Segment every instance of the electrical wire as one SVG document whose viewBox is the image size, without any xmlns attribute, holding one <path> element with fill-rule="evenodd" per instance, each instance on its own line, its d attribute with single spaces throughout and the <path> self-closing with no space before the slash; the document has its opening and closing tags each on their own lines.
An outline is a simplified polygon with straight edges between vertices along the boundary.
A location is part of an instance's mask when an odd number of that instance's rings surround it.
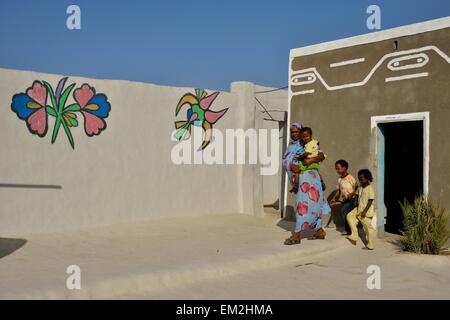
<svg viewBox="0 0 450 320">
<path fill-rule="evenodd" d="M 254 93 L 257 94 L 268 93 L 277 91 L 287 89 L 288 87 L 289 86 L 285 86 L 283 87 L 282 87 L 274 89 L 262 91 L 258 91 Z"/>
<path fill-rule="evenodd" d="M 260 106 L 264 109 L 265 113 L 267 113 L 271 119 L 272 121 L 276 121 L 275 120 L 272 116 L 267 110 L 267 109 L 260 101 L 256 96 L 255 98 L 256 100 Z"/>
</svg>

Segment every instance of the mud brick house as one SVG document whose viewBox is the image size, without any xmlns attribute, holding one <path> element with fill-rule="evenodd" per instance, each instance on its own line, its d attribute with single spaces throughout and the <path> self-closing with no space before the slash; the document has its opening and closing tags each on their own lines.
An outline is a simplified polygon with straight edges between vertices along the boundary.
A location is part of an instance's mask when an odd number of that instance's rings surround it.
<svg viewBox="0 0 450 320">
<path fill-rule="evenodd" d="M 367 168 L 372 171 L 377 192 L 376 208 L 379 236 L 385 231 L 396 232 L 402 228 L 402 215 L 398 201 L 412 200 L 416 194 L 428 194 L 446 208 L 450 208 L 450 141 L 450 17 L 425 22 L 291 50 L 289 65 L 289 122 L 299 121 L 313 129 L 314 137 L 319 140 L 327 155 L 327 160 L 322 164 L 321 171 L 329 187 L 326 192 L 328 196 L 337 179 L 334 167 L 335 160 L 346 159 L 350 164 L 350 170 L 355 176 L 359 169 Z M 294 198 L 285 191 L 286 214 L 292 207 Z"/>
</svg>

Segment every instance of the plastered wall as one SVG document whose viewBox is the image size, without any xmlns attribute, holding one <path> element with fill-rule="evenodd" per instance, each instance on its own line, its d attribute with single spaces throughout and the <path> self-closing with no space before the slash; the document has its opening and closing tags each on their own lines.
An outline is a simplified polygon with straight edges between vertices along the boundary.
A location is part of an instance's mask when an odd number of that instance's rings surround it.
<svg viewBox="0 0 450 320">
<path fill-rule="evenodd" d="M 27 120 L 20 119 L 11 108 L 12 98 L 15 94 L 25 93 L 35 80 L 48 82 L 55 90 L 62 76 L 32 72 L 0 69 L 0 234 L 5 235 L 15 235 L 23 233 L 74 230 L 92 226 L 175 216 L 204 215 L 231 213 L 262 215 L 264 193 L 258 165 L 175 165 L 171 160 L 171 150 L 177 142 L 171 140 L 175 120 L 186 120 L 186 113 L 184 109 L 175 117 L 175 109 L 181 97 L 187 93 L 195 94 L 194 88 L 178 88 L 126 81 L 104 80 L 69 77 L 65 87 L 75 82 L 74 91 L 86 82 L 98 94 L 104 93 L 111 107 L 108 117 L 104 118 L 107 127 L 98 135 L 88 136 L 84 126 L 83 117 L 78 113 L 79 127 L 70 127 L 74 143 L 73 150 L 64 130 L 60 129 L 54 144 L 51 143 L 55 118 L 48 117 L 48 129 L 44 138 L 31 133 L 26 124 Z M 227 112 L 213 125 L 215 129 L 240 128 L 246 129 L 255 127 L 255 85 L 248 82 L 236 82 L 231 85 L 231 92 L 220 92 L 210 108 L 213 112 L 228 108 Z M 71 93 L 66 104 L 75 103 Z M 214 90 L 206 89 L 210 95 Z"/>
</svg>

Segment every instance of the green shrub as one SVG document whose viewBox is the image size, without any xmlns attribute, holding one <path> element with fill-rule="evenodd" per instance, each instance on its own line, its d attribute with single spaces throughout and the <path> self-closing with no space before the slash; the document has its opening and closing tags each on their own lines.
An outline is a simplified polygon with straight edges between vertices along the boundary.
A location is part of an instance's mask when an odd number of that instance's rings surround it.
<svg viewBox="0 0 450 320">
<path fill-rule="evenodd" d="M 418 196 L 412 204 L 406 201 L 401 205 L 404 217 L 404 226 L 403 237 L 401 241 L 404 250 L 417 253 L 430 254 L 439 254 L 450 236 L 448 228 L 448 219 L 449 215 L 447 210 L 438 205 L 425 196 Z"/>
</svg>

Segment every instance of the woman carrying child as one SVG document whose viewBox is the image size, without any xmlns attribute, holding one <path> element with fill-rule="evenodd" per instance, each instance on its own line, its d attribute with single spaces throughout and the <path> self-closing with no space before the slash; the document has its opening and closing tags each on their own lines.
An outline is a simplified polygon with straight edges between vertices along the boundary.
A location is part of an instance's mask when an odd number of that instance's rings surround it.
<svg viewBox="0 0 450 320">
<path fill-rule="evenodd" d="M 283 164 L 288 173 L 291 183 L 293 183 L 295 174 L 299 173 L 298 184 L 298 191 L 296 195 L 296 222 L 295 229 L 290 238 L 286 239 L 284 243 L 288 245 L 300 244 L 302 231 L 316 229 L 315 233 L 312 239 L 324 239 L 326 234 L 322 227 L 322 221 L 323 215 L 328 214 L 331 210 L 324 196 L 320 175 L 315 164 L 322 162 L 325 158 L 323 152 L 319 151 L 317 156 L 304 157 L 300 164 L 295 159 L 304 155 L 305 151 L 303 138 L 310 139 L 306 136 L 312 131 L 306 129 L 302 139 L 300 137 L 302 127 L 297 122 L 291 126 L 291 136 L 292 140 L 283 159 Z"/>
</svg>

